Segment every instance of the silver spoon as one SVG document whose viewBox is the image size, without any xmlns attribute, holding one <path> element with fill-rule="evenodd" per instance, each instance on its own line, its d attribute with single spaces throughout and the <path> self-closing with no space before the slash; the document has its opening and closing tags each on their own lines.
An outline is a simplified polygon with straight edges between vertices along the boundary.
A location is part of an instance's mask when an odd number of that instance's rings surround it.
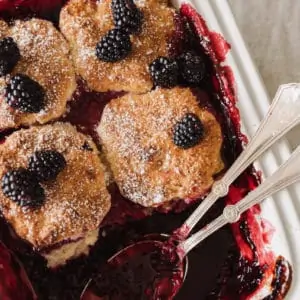
<svg viewBox="0 0 300 300">
<path fill-rule="evenodd" d="M 293 83 L 280 86 L 270 107 L 268 112 L 251 141 L 226 173 L 221 180 L 215 182 L 210 193 L 200 204 L 192 214 L 176 232 L 176 237 L 181 241 L 178 246 L 178 249 L 182 250 L 182 258 L 202 240 L 229 222 L 234 222 L 238 220 L 242 207 L 240 203 L 246 203 L 242 201 L 235 205 L 225 207 L 223 214 L 218 218 L 197 233 L 186 239 L 193 228 L 207 211 L 219 198 L 224 196 L 228 193 L 228 189 L 231 183 L 252 163 L 265 151 L 283 136 L 291 129 L 300 123 L 300 84 Z M 130 250 L 135 245 L 132 245 L 119 252 L 110 259 L 109 262 L 113 261 L 117 257 L 126 251 Z M 265 187 L 268 180 L 253 192 L 260 191 Z M 282 188 L 292 183 L 288 181 L 284 181 L 285 185 L 279 187 Z M 90 281 L 85 289 L 83 294 L 90 289 L 88 287 L 92 281 Z M 263 198 L 259 198 L 259 202 L 270 194 L 266 193 Z M 250 204 L 245 210 L 254 204 Z M 184 270 L 185 274 L 187 269 L 185 266 Z M 275 173 L 277 174 L 283 167 Z M 296 155 L 299 150 L 293 154 Z M 277 189 L 271 192 L 274 193 Z M 186 264 L 187 267 L 187 261 L 185 258 Z M 275 180 L 273 176 L 271 178 Z"/>
<path fill-rule="evenodd" d="M 300 123 L 300 83 L 289 83 L 291 84 L 280 85 L 270 107 L 267 113 L 256 132 L 249 143 L 244 150 L 225 174 L 222 178 L 214 183 L 211 191 L 184 223 L 176 232 L 176 234 L 179 238 L 184 239 L 188 236 L 194 227 L 203 216 L 213 205 L 219 198 L 227 195 L 229 187 L 242 172 L 277 141 L 293 128 Z"/>
<path fill-rule="evenodd" d="M 242 213 L 243 213 L 253 206 L 261 202 L 266 198 L 294 183 L 300 180 L 300 145 L 293 153 L 289 159 L 271 176 L 265 180 L 262 184 L 236 204 L 232 205 L 227 205 L 224 209 L 221 215 L 196 233 L 191 236 L 187 239 L 179 242 L 180 243 L 169 250 L 174 252 L 179 258 L 173 266 L 171 264 L 169 281 L 174 280 L 171 276 L 175 270 L 179 270 L 179 274 L 181 274 L 176 286 L 172 291 L 172 295 L 167 299 L 172 299 L 179 290 L 183 283 L 187 273 L 188 267 L 188 262 L 187 255 L 191 250 L 208 237 L 225 225 L 229 223 L 234 223 L 238 221 Z M 122 267 L 123 263 L 133 258 L 132 254 L 139 254 L 142 249 L 149 249 L 149 252 L 153 251 L 157 249 L 162 249 L 166 242 L 166 241 L 172 237 L 168 235 L 159 235 L 131 245 L 123 249 L 109 259 L 108 264 L 117 265 Z M 93 292 L 93 285 L 96 283 L 91 280 L 86 287 L 81 298 L 85 300 L 92 299 L 103 299 L 101 298 L 95 298 Z"/>
<path fill-rule="evenodd" d="M 242 213 L 243 213 L 253 206 L 260 203 L 266 198 L 279 191 L 300 180 L 300 145 L 297 148 L 286 162 L 271 176 L 266 179 L 263 183 L 241 200 L 235 204 L 225 206 L 222 214 L 217 218 L 196 233 L 192 235 L 187 239 L 178 244 L 179 253 L 182 253 L 183 257 L 193 249 L 197 245 L 220 228 L 229 223 L 234 223 L 238 221 Z"/>
</svg>

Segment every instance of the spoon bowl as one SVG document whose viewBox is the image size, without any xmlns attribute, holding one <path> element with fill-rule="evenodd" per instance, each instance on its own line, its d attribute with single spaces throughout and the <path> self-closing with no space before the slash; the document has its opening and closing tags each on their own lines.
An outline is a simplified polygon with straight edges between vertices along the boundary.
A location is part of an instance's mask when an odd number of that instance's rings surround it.
<svg viewBox="0 0 300 300">
<path fill-rule="evenodd" d="M 162 296 L 167 297 L 162 299 L 171 299 L 176 295 L 183 283 L 186 277 L 188 266 L 188 258 L 185 256 L 178 256 L 177 249 L 177 242 L 172 240 L 170 235 L 166 234 L 152 234 L 145 236 L 143 240 L 125 247 L 115 254 L 107 261 L 107 265 L 101 270 L 107 278 L 107 266 L 109 268 L 113 278 L 109 278 L 108 281 L 110 286 L 115 279 L 119 280 L 117 285 L 124 286 L 119 282 L 126 278 L 132 282 L 127 282 L 128 293 L 122 291 L 122 297 L 126 297 L 130 299 L 135 295 L 135 291 L 130 290 L 142 285 L 142 290 L 136 292 L 146 294 L 149 299 L 155 299 Z M 104 295 L 107 289 L 103 280 L 102 276 L 89 280 L 81 296 L 81 300 L 92 300 L 105 299 Z M 113 291 L 113 293 L 118 293 L 118 291 Z"/>
</svg>

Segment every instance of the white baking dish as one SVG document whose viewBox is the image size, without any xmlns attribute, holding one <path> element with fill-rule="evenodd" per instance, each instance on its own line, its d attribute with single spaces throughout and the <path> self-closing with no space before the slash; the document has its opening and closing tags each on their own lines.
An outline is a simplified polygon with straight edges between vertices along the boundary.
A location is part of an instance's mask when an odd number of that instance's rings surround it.
<svg viewBox="0 0 300 300">
<path fill-rule="evenodd" d="M 207 22 L 209 28 L 222 34 L 232 47 L 231 51 L 227 57 L 226 63 L 232 68 L 236 81 L 239 101 L 238 106 L 240 110 L 243 130 L 248 136 L 253 135 L 263 116 L 266 112 L 271 101 L 267 93 L 250 56 L 235 22 L 229 6 L 226 0 L 193 0 L 189 1 L 179 0 L 172 0 L 173 4 L 178 7 L 182 3 L 189 3 L 197 9 Z M 270 221 L 276 229 L 271 245 L 275 253 L 280 254 L 287 258 L 293 267 L 293 279 L 291 288 L 286 299 L 296 300 L 300 299 L 300 193 L 300 184 L 295 184 L 294 186 L 277 194 L 271 199 L 267 199 L 262 205 L 262 217 Z M 290 148 L 287 142 L 283 140 L 275 146 L 263 156 L 257 164 L 257 167 L 262 170 L 264 176 L 270 175 L 277 169 L 280 164 L 288 158 L 291 152 Z"/>
</svg>

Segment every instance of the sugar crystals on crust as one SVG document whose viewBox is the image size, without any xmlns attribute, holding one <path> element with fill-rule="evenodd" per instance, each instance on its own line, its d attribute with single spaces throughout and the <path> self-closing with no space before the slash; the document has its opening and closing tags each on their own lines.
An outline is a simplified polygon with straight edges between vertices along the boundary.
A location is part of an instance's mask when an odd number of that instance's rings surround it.
<svg viewBox="0 0 300 300">
<path fill-rule="evenodd" d="M 153 85 L 149 73 L 148 66 L 155 59 L 160 56 L 168 56 L 169 46 L 170 39 L 175 29 L 174 20 L 175 12 L 174 8 L 169 7 L 166 1 L 155 0 L 135 1 L 137 5 L 141 10 L 143 14 L 143 21 L 142 28 L 140 33 L 131 35 L 132 49 L 131 53 L 124 59 L 120 61 L 111 63 L 99 60 L 96 56 L 96 46 L 99 41 L 108 31 L 114 27 L 111 9 L 111 0 L 94 1 L 84 0 L 70 0 L 61 12 L 60 19 L 60 27 L 62 32 L 70 43 L 74 62 L 77 74 L 81 75 L 91 89 L 97 91 L 102 92 L 110 90 L 117 91 L 129 91 L 138 93 L 142 93 L 150 90 Z"/>
<path fill-rule="evenodd" d="M 74 69 L 70 58 L 69 47 L 66 41 L 62 35 L 54 26 L 51 22 L 44 20 L 34 18 L 29 20 L 16 20 L 11 26 L 2 20 L 0 20 L 0 39 L 11 38 L 18 47 L 20 54 L 20 58 L 13 70 L 4 76 L 0 76 L 0 130 L 8 128 L 15 128 L 22 125 L 43 124 L 59 117 L 66 111 L 66 103 L 71 97 L 76 87 L 76 82 Z M 25 75 L 39 84 L 44 91 L 44 107 L 39 111 L 34 113 L 24 112 L 9 106 L 5 98 L 5 90 L 12 77 L 17 74 Z"/>
<path fill-rule="evenodd" d="M 223 163 L 221 157 L 222 135 L 220 126 L 212 113 L 200 107 L 196 97 L 189 88 L 175 88 L 171 89 L 157 89 L 147 94 L 141 95 L 129 94 L 111 101 L 105 108 L 99 125 L 97 129 L 106 157 L 109 163 L 115 180 L 124 196 L 134 202 L 146 207 L 152 207 L 166 205 L 172 200 L 196 198 L 204 194 L 210 188 L 214 181 L 213 176 L 223 169 Z M 203 138 L 198 144 L 188 149 L 182 149 L 174 144 L 173 136 L 175 124 L 188 113 L 194 114 L 201 120 L 204 130 Z"/>
<path fill-rule="evenodd" d="M 8 137 L 0 147 L 0 179 L 7 171 L 22 168 L 28 168 L 28 160 L 36 151 L 47 150 L 55 150 L 62 154 L 66 161 L 66 167 L 58 174 L 57 179 L 41 183 L 45 193 L 45 200 L 43 205 L 35 209 L 28 209 L 20 206 L 5 195 L 0 188 L 0 208 L 4 217 L 20 237 L 28 241 L 39 251 L 47 251 L 49 266 L 55 266 L 63 263 L 68 259 L 87 251 L 82 245 L 70 253 L 70 257 L 55 257 L 46 249 L 57 250 L 63 245 L 70 244 L 86 239 L 90 244 L 96 243 L 99 226 L 110 208 L 110 196 L 106 188 L 105 170 L 100 160 L 97 149 L 91 138 L 80 133 L 68 123 L 54 123 L 56 124 L 19 130 Z"/>
</svg>

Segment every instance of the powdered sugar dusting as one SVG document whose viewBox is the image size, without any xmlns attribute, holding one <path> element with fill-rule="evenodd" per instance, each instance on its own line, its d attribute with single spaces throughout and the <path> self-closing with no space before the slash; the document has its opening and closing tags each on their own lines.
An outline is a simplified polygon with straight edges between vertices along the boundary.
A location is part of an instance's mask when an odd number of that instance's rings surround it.
<svg viewBox="0 0 300 300">
<path fill-rule="evenodd" d="M 146 2 L 148 1 L 145 0 L 134 0 L 134 2 L 137 6 L 141 7 L 141 8 L 146 6 Z"/>
<path fill-rule="evenodd" d="M 65 169 L 60 173 L 55 181 L 42 183 L 46 197 L 45 203 L 41 208 L 34 210 L 22 208 L 7 198 L 0 192 L 0 203 L 3 214 L 16 231 L 19 236 L 29 241 L 37 248 L 43 248 L 64 240 L 82 236 L 88 231 L 97 229 L 100 223 L 110 208 L 110 195 L 106 189 L 104 168 L 100 161 L 96 147 L 90 138 L 78 132 L 68 123 L 55 123 L 57 124 L 17 131 L 7 138 L 6 142 L 0 146 L 0 178 L 9 169 L 27 166 L 28 159 L 35 151 L 49 149 L 58 151 L 63 154 L 67 162 Z M 92 150 L 87 152 L 82 146 L 87 143 Z"/>
<path fill-rule="evenodd" d="M 189 89 L 179 88 L 172 89 L 157 89 L 145 95 L 139 95 L 129 94 L 125 96 L 111 101 L 104 110 L 100 124 L 97 130 L 107 159 L 110 164 L 114 177 L 123 195 L 132 201 L 147 207 L 160 205 L 173 199 L 197 197 L 205 193 L 213 182 L 213 175 L 223 168 L 220 152 L 222 141 L 220 125 L 210 113 L 199 107 L 197 100 Z M 172 139 L 173 128 L 177 121 L 189 112 L 197 114 L 205 126 L 206 135 L 199 145 L 187 150 L 180 149 L 175 146 Z"/>
<path fill-rule="evenodd" d="M 6 85 L 11 76 L 17 73 L 25 74 L 40 84 L 45 89 L 45 108 L 38 113 L 33 114 L 25 113 L 11 109 L 4 105 L 0 104 L 0 116 L 5 116 L 5 118 L 0 118 L 0 129 L 4 129 L 12 127 L 17 127 L 21 125 L 28 125 L 36 123 L 44 123 L 54 118 L 57 118 L 65 112 L 66 107 L 66 103 L 70 98 L 76 86 L 74 69 L 69 59 L 69 48 L 62 36 L 54 27 L 50 22 L 38 19 L 33 19 L 26 21 L 17 20 L 10 28 L 3 22 L 0 26 L 6 27 L 5 36 L 11 36 L 17 44 L 21 54 L 21 59 L 16 66 L 11 74 L 6 79 L 1 77 L 0 84 L 1 94 L 4 98 L 3 92 Z"/>
<path fill-rule="evenodd" d="M 102 61 L 97 58 L 95 49 L 97 44 L 100 40 L 108 31 L 114 27 L 111 9 L 111 0 L 100 1 L 96 2 L 91 1 L 87 2 L 83 0 L 72 0 L 62 9 L 60 21 L 60 27 L 63 33 L 71 44 L 72 51 L 77 73 L 83 77 L 91 89 L 102 92 L 111 90 L 118 91 L 131 91 L 140 93 L 149 91 L 153 87 L 148 68 L 150 63 L 159 56 L 168 56 L 169 40 L 175 29 L 174 20 L 175 10 L 162 1 L 153 0 L 143 1 L 137 1 L 136 3 L 144 15 L 142 29 L 141 33 L 131 35 L 132 47 L 132 51 L 126 59 L 113 63 L 107 63 Z"/>
</svg>

